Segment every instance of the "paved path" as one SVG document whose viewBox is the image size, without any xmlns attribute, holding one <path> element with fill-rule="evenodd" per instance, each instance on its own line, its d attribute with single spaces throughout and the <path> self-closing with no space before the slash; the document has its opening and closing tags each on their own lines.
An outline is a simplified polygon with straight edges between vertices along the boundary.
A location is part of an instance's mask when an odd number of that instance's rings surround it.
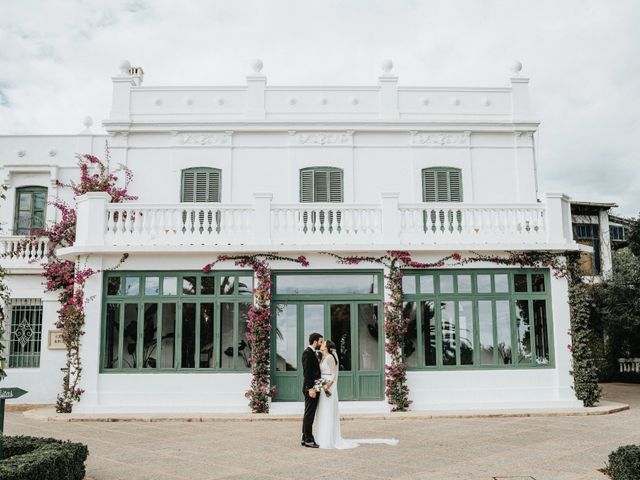
<svg viewBox="0 0 640 480">
<path fill-rule="evenodd" d="M 400 440 L 398 447 L 371 445 L 345 451 L 327 451 L 302 448 L 299 444 L 300 423 L 288 421 L 258 422 L 222 422 L 200 423 L 98 422 L 58 423 L 25 419 L 20 413 L 8 413 L 5 433 L 49 436 L 83 442 L 89 445 L 90 455 L 87 465 L 87 480 L 125 480 L 292 479 L 418 479 L 457 480 L 514 477 L 539 480 L 606 479 L 597 469 L 603 467 L 609 452 L 623 444 L 640 443 L 640 385 L 605 384 L 606 399 L 630 404 L 630 410 L 610 415 L 581 417 L 532 417 L 504 418 L 355 420 L 343 422 L 342 428 L 344 437 L 394 437 Z"/>
</svg>

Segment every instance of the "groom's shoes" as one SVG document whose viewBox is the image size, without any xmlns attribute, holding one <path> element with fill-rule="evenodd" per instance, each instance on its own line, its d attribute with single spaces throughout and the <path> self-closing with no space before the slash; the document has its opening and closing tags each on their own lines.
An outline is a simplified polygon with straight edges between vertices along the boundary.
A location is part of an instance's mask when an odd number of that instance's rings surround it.
<svg viewBox="0 0 640 480">
<path fill-rule="evenodd" d="M 315 441 L 313 442 L 302 442 L 302 445 L 309 448 L 319 448 L 319 446 Z"/>
</svg>

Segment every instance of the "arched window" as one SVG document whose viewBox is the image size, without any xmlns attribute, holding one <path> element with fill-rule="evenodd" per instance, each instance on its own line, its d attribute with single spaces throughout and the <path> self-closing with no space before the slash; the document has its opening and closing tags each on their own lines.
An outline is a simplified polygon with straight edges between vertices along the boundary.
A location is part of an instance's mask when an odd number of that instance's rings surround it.
<svg viewBox="0 0 640 480">
<path fill-rule="evenodd" d="M 300 169 L 300 202 L 306 203 L 309 202 L 343 202 L 343 173 L 342 169 L 331 167 L 313 167 Z"/>
<path fill-rule="evenodd" d="M 29 187 L 16 188 L 16 205 L 15 212 L 14 233 L 17 235 L 31 235 L 44 227 L 46 219 L 46 211 L 47 187 L 31 186 Z"/>
<path fill-rule="evenodd" d="M 214 168 L 209 168 L 200 167 L 186 169 L 182 171 L 181 202 L 221 202 L 221 170 Z"/>
<path fill-rule="evenodd" d="M 423 202 L 463 202 L 461 169 L 449 167 L 430 167 L 422 170 L 422 176 Z"/>
</svg>

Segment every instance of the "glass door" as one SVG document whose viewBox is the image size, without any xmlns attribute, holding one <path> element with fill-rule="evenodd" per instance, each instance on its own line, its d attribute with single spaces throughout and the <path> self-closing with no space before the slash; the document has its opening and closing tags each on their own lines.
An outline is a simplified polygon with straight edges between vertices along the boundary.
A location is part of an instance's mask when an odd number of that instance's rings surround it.
<svg viewBox="0 0 640 480">
<path fill-rule="evenodd" d="M 376 302 L 353 302 L 337 301 L 315 302 L 298 302 L 276 303 L 274 310 L 275 326 L 272 337 L 274 344 L 272 348 L 273 381 L 277 388 L 276 401 L 303 401 L 302 385 L 303 375 L 301 360 L 302 352 L 307 347 L 309 334 L 316 331 L 335 343 L 340 367 L 338 387 L 340 400 L 378 400 L 382 398 L 383 384 L 382 368 L 384 351 L 383 346 L 382 320 L 380 316 L 380 304 Z"/>
</svg>

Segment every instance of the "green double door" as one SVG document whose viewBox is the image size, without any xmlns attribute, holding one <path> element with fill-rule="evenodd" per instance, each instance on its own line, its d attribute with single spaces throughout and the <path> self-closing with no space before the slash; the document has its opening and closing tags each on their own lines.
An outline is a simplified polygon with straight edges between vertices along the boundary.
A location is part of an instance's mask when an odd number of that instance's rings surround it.
<svg viewBox="0 0 640 480">
<path fill-rule="evenodd" d="M 338 386 L 339 400 L 379 400 L 383 398 L 383 368 L 384 360 L 383 333 L 380 303 L 367 301 L 293 301 L 289 302 L 274 303 L 272 338 L 272 381 L 276 388 L 275 401 L 303 401 L 302 385 L 303 373 L 301 361 L 302 352 L 308 345 L 308 336 L 314 332 L 321 333 L 325 339 L 331 339 L 336 345 L 340 367 Z"/>
</svg>

